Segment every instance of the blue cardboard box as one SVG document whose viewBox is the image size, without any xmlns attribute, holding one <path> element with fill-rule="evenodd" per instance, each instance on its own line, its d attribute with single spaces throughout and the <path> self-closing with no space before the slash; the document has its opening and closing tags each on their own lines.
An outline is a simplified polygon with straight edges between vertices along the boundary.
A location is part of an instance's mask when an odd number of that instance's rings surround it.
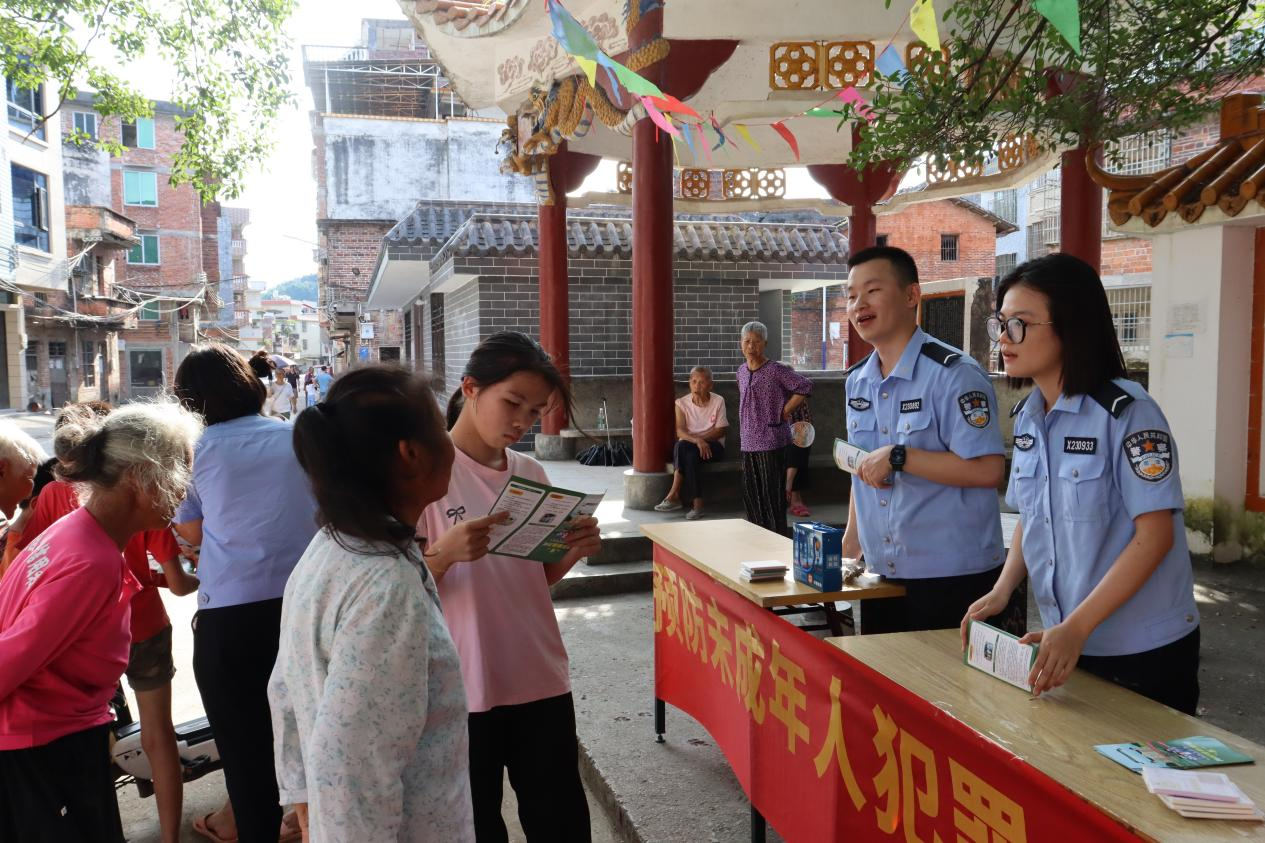
<svg viewBox="0 0 1265 843">
<path fill-rule="evenodd" d="M 842 588 L 842 530 L 820 523 L 801 522 L 795 525 L 794 538 L 794 557 L 793 573 L 796 581 L 822 591 L 836 591 Z"/>
</svg>

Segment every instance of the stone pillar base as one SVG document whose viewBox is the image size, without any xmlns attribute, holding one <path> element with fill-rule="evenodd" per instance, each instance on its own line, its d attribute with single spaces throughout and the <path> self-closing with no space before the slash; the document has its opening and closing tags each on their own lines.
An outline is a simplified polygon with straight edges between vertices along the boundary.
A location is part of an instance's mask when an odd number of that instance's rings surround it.
<svg viewBox="0 0 1265 843">
<path fill-rule="evenodd" d="M 560 461 L 573 460 L 575 456 L 575 445 L 576 439 L 542 433 L 536 435 L 534 441 L 536 459 L 548 461 Z"/>
<path fill-rule="evenodd" d="M 629 469 L 624 472 L 624 507 L 637 510 L 653 510 L 654 506 L 661 502 L 671 487 L 673 475 L 667 472 L 639 472 L 634 469 Z"/>
</svg>

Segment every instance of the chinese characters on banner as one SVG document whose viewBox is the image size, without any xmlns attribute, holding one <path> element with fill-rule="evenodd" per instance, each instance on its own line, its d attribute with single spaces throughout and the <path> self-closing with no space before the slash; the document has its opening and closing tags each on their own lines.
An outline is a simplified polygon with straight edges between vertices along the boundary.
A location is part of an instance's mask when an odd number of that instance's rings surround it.
<svg viewBox="0 0 1265 843">
<path fill-rule="evenodd" d="M 712 733 L 756 808 L 788 843 L 834 840 L 922 843 L 1029 843 L 1076 840 L 1137 841 L 1126 829 L 1035 769 L 860 662 L 719 585 L 661 547 L 654 548 L 655 696 L 692 715 Z"/>
</svg>

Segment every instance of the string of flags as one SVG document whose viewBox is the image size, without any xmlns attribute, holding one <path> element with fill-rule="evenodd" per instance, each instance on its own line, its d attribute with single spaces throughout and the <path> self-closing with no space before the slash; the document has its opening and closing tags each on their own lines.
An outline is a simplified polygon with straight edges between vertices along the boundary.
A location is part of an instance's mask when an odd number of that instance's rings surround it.
<svg viewBox="0 0 1265 843">
<path fill-rule="evenodd" d="M 654 83 L 609 56 L 559 0 L 544 0 L 551 22 L 553 36 L 581 69 L 591 86 L 596 87 L 598 70 L 602 71 L 617 105 L 624 108 L 624 93 L 634 102 L 639 101 L 654 124 L 678 143 L 684 143 L 696 161 L 700 150 L 710 165 L 713 153 L 729 145 L 739 147 L 732 135 L 727 135 L 714 114 L 704 117 L 677 98 L 664 92 Z M 799 143 L 786 122 L 802 117 L 842 118 L 850 112 L 871 123 L 878 119 L 868 101 L 855 86 L 847 86 L 811 108 L 771 124 L 734 123 L 729 125 L 743 141 L 758 152 L 762 149 L 751 133 L 752 126 L 768 126 L 785 142 L 798 162 L 800 158 Z M 1079 56 L 1081 51 L 1079 0 L 1033 0 L 1033 8 L 1047 20 Z M 941 45 L 934 0 L 914 0 L 907 19 L 912 32 L 934 51 L 941 51 Z M 899 52 L 893 45 L 898 29 L 874 62 L 878 73 L 904 88 L 910 74 Z"/>
</svg>

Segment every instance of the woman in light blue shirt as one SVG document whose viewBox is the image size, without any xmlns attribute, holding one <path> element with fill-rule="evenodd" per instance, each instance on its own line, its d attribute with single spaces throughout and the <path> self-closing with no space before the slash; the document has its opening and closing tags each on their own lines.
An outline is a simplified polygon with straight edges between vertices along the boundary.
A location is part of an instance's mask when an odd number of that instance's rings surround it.
<svg viewBox="0 0 1265 843">
<path fill-rule="evenodd" d="M 1077 666 L 1188 714 L 1195 714 L 1198 700 L 1199 616 L 1193 595 L 1193 574 L 1185 533 L 1177 447 L 1162 411 L 1141 386 L 1125 378 L 1125 367 L 1102 282 L 1091 266 L 1067 254 L 1053 254 L 1022 264 L 1001 282 L 998 291 L 999 313 L 989 321 L 989 335 L 999 343 L 1008 376 L 1032 381 L 1036 387 L 1014 409 L 1014 449 L 1007 501 L 1021 512 L 1008 558 L 993 590 L 971 606 L 962 622 L 987 619 L 999 612 L 1026 573 L 1045 628 L 1024 638 L 1041 646 L 1030 677 L 1036 694 L 1060 686 Z"/>
<path fill-rule="evenodd" d="M 175 378 L 175 394 L 191 409 L 203 415 L 208 426 L 195 450 L 192 485 L 174 520 L 174 528 L 189 544 L 200 545 L 198 611 L 194 621 L 194 673 L 225 770 L 226 783 L 240 843 L 276 843 L 282 817 L 274 771 L 272 733 L 266 687 L 276 658 L 284 588 L 290 573 L 317 530 L 314 499 L 294 452 L 291 424 L 261 416 L 266 389 L 237 352 L 223 345 L 209 345 L 193 350 L 180 365 Z"/>
</svg>

